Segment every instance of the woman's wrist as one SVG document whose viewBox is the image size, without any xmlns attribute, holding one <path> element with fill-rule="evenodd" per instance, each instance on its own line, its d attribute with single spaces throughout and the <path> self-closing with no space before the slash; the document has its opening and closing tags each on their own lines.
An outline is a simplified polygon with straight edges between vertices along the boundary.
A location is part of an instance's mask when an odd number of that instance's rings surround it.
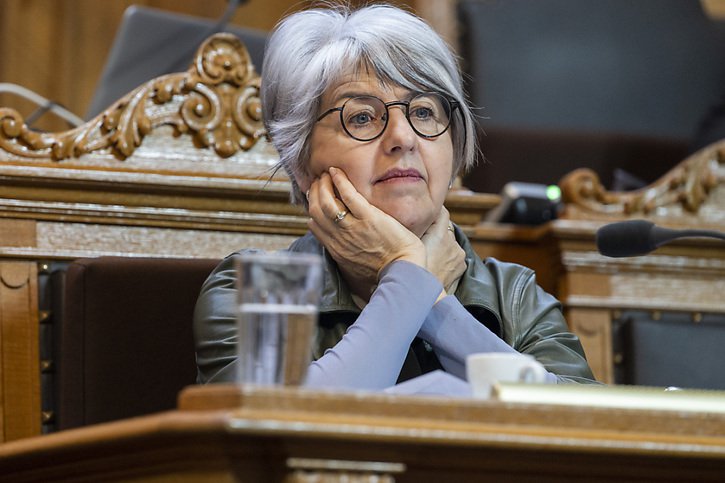
<svg viewBox="0 0 725 483">
<path fill-rule="evenodd" d="M 416 253 L 406 254 L 399 257 L 394 261 L 400 260 L 409 262 L 419 266 L 427 270 L 426 262 L 426 258 L 425 251 L 421 253 Z"/>
<path fill-rule="evenodd" d="M 427 256 L 424 248 L 421 243 L 420 249 L 412 248 L 411 249 L 397 254 L 389 260 L 382 264 L 381 268 L 378 271 L 378 282 L 381 276 L 386 267 L 397 261 L 406 261 L 427 270 Z"/>
</svg>

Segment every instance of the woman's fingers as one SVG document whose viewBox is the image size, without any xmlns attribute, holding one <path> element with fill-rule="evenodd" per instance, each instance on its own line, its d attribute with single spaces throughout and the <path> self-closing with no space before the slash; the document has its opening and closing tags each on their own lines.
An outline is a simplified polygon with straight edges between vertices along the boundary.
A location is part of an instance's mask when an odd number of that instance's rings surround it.
<svg viewBox="0 0 725 483">
<path fill-rule="evenodd" d="M 373 216 L 372 207 L 369 203 L 357 190 L 343 171 L 338 168 L 331 167 L 328 172 L 324 173 L 314 182 L 310 192 L 310 198 L 314 197 L 319 211 L 310 210 L 310 215 L 322 225 L 331 228 L 338 226 L 349 227 L 353 219 L 360 219 Z M 314 201 L 309 201 L 311 208 Z M 327 223 L 324 219 L 329 220 L 332 224 Z"/>
<path fill-rule="evenodd" d="M 443 207 L 439 215 L 422 238 L 427 254 L 427 269 L 436 275 L 447 290 L 466 270 L 465 253 L 456 241 L 454 233 L 448 229 L 451 225 L 448 211 Z"/>
<path fill-rule="evenodd" d="M 361 195 L 350 181 L 342 170 L 330 166 L 329 170 L 331 181 L 339 194 L 339 198 L 349 211 L 352 214 L 357 218 L 364 218 L 368 213 L 371 206 L 367 200 Z"/>
<path fill-rule="evenodd" d="M 324 173 L 312 183 L 308 200 L 310 216 L 318 223 L 329 230 L 346 219 L 349 214 L 349 211 L 342 201 L 336 197 L 334 187 L 329 174 Z"/>
<path fill-rule="evenodd" d="M 404 259 L 425 267 L 425 248 L 417 237 L 394 218 L 370 204 L 357 190 L 342 170 L 330 167 L 329 173 L 324 173 L 311 184 L 309 198 L 309 212 L 311 219 L 308 226 L 319 241 L 329 250 L 333 257 L 344 270 L 355 273 L 357 277 L 367 279 L 374 284 L 381 269 L 393 260 Z"/>
<path fill-rule="evenodd" d="M 450 233 L 453 233 L 448 229 L 451 227 L 449 213 L 445 207 L 442 207 L 438 216 L 429 229 L 427 230 L 426 235 L 429 234 L 442 238 L 446 236 Z"/>
<path fill-rule="evenodd" d="M 319 185 L 319 201 L 322 211 L 327 219 L 334 220 L 338 213 L 347 211 L 346 207 L 342 201 L 336 197 L 332 180 L 328 173 L 323 173 L 320 178 Z"/>
</svg>

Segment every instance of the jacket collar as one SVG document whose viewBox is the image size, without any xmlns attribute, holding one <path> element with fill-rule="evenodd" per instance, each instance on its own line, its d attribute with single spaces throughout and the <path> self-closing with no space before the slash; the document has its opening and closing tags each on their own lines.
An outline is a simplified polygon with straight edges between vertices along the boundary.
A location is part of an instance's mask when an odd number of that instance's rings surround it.
<svg viewBox="0 0 725 483">
<path fill-rule="evenodd" d="M 484 309 L 494 315 L 500 325 L 501 321 L 500 295 L 491 272 L 472 247 L 468 239 L 459 227 L 454 226 L 456 239 L 465 253 L 467 268 L 460 280 L 455 295 L 466 308 L 475 307 Z"/>
</svg>

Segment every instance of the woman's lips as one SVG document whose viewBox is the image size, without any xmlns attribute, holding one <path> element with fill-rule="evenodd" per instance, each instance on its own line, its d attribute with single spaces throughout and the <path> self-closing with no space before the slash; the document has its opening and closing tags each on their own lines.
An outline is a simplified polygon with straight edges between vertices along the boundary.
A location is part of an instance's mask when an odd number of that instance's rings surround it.
<svg viewBox="0 0 725 483">
<path fill-rule="evenodd" d="M 391 169 L 385 173 L 375 181 L 376 184 L 381 182 L 396 181 L 416 181 L 424 179 L 419 171 L 415 169 Z"/>
</svg>

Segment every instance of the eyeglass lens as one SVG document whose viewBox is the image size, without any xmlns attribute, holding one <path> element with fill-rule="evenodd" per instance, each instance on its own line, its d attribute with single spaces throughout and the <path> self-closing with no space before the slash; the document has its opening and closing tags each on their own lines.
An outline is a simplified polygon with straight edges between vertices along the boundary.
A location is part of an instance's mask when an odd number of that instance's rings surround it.
<svg viewBox="0 0 725 483">
<path fill-rule="evenodd" d="M 369 96 L 362 96 L 350 99 L 344 104 L 341 114 L 343 125 L 348 134 L 357 140 L 370 140 L 375 138 L 383 132 L 387 124 L 388 118 L 388 109 L 383 101 L 375 97 Z M 433 93 L 419 94 L 408 102 L 410 103 L 397 102 L 389 103 L 390 107 L 397 105 L 404 107 L 407 103 L 406 116 L 412 128 L 420 135 L 426 137 L 434 137 L 444 133 L 450 123 L 451 105 L 445 97 Z"/>
</svg>

